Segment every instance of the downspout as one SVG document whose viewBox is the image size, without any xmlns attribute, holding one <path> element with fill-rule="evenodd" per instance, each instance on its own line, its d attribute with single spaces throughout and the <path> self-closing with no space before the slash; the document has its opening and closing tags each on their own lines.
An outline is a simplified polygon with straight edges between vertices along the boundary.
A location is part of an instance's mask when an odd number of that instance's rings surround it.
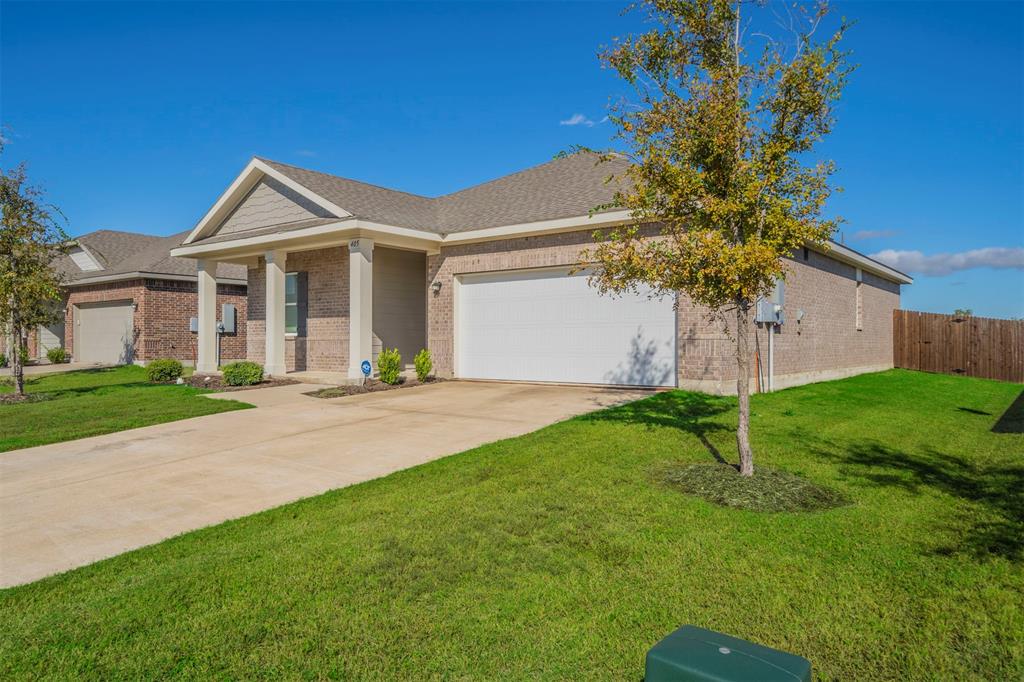
<svg viewBox="0 0 1024 682">
<path fill-rule="evenodd" d="M 774 347 L 775 323 L 770 323 L 766 326 L 768 333 L 768 392 L 774 392 Z"/>
</svg>

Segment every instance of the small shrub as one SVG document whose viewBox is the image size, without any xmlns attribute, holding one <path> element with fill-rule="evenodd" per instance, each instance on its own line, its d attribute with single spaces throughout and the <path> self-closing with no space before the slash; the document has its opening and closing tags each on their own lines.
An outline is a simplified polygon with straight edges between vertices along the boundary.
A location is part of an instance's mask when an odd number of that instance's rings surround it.
<svg viewBox="0 0 1024 682">
<path fill-rule="evenodd" d="M 248 361 L 240 361 L 226 364 L 222 369 L 223 379 L 224 383 L 233 386 L 246 386 L 258 384 L 263 381 L 264 374 L 262 366 L 257 363 Z"/>
<path fill-rule="evenodd" d="M 0 353 L 0 368 L 2 368 L 7 367 L 8 363 L 8 359 L 5 353 Z"/>
<path fill-rule="evenodd" d="M 183 375 L 183 366 L 178 360 L 170 359 L 157 359 L 147 364 L 146 369 L 149 381 L 154 382 L 169 382 L 174 381 Z"/>
<path fill-rule="evenodd" d="M 23 346 L 19 348 L 19 353 L 20 363 L 22 367 L 26 366 L 30 359 L 29 353 L 27 347 Z"/>
<path fill-rule="evenodd" d="M 401 356 L 396 348 L 391 350 L 384 348 L 379 354 L 377 360 L 377 366 L 381 382 L 393 385 L 398 383 L 401 370 Z"/>
<path fill-rule="evenodd" d="M 61 347 L 49 348 L 46 354 L 50 363 L 55 364 L 61 364 L 68 361 L 68 355 L 66 350 Z"/>
<path fill-rule="evenodd" d="M 414 362 L 415 370 L 418 381 L 425 382 L 429 377 L 433 369 L 432 358 L 428 349 L 423 349 L 414 357 Z"/>
</svg>

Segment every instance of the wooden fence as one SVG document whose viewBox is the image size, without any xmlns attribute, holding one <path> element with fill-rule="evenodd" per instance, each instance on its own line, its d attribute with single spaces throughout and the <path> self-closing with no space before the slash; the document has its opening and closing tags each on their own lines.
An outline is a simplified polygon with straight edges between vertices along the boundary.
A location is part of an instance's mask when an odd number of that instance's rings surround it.
<svg viewBox="0 0 1024 682">
<path fill-rule="evenodd" d="M 1024 321 L 974 317 L 963 317 L 894 309 L 894 363 L 896 367 L 933 372 L 955 374 L 1024 383 Z"/>
</svg>

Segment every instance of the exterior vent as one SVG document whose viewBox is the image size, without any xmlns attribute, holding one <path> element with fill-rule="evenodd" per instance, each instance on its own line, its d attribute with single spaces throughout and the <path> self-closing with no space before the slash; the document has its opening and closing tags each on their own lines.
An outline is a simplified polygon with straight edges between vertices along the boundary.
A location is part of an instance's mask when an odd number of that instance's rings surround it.
<svg viewBox="0 0 1024 682">
<path fill-rule="evenodd" d="M 70 251 L 69 254 L 74 263 L 81 271 L 86 272 L 102 270 L 102 266 L 98 263 L 92 255 L 80 246 L 75 245 Z"/>
</svg>

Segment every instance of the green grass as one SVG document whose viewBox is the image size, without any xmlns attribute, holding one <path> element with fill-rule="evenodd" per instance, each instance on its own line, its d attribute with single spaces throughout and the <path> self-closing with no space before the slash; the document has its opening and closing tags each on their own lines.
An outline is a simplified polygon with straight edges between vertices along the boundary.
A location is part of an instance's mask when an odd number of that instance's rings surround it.
<svg viewBox="0 0 1024 682">
<path fill-rule="evenodd" d="M 75 439 L 242 408 L 250 406 L 236 401 L 212 400 L 199 397 L 205 391 L 187 386 L 149 384 L 143 367 L 130 365 L 113 368 L 93 369 L 26 377 L 26 393 L 38 396 L 38 400 L 10 404 L 0 403 L 0 452 Z M 0 393 L 11 393 L 13 388 L 9 379 L 0 385 Z"/>
<path fill-rule="evenodd" d="M 676 392 L 575 419 L 379 479 L 196 532 L 0 594 L 0 678 L 317 678 L 640 679 L 645 651 L 680 624 L 693 623 L 809 657 L 820 679 L 1022 679 L 1024 670 L 1024 434 L 992 432 L 1022 387 L 984 380 L 894 371 L 754 397 L 754 461 L 839 490 L 852 503 L 825 512 L 767 514 L 716 506 L 654 481 L 651 473 L 671 462 L 713 462 L 712 450 L 733 461 L 734 400 Z"/>
</svg>

